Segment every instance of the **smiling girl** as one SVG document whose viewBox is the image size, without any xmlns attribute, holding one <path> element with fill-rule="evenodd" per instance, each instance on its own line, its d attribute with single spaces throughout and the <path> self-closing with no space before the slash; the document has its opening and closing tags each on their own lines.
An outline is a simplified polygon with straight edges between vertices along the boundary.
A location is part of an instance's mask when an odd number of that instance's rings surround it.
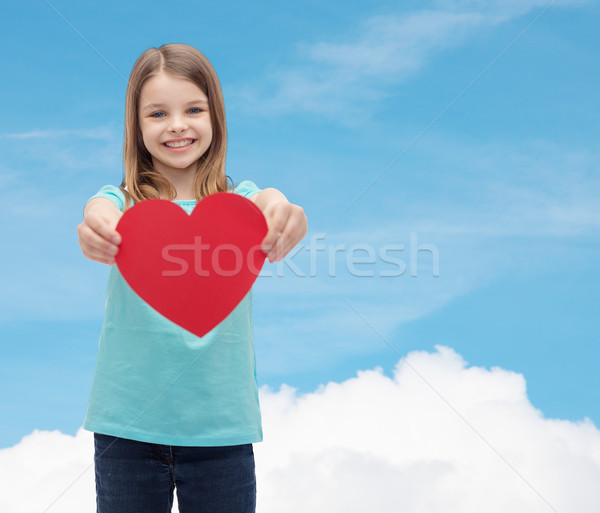
<svg viewBox="0 0 600 513">
<path fill-rule="evenodd" d="M 149 49 L 138 58 L 131 72 L 127 90 L 124 153 L 125 176 L 119 187 L 106 185 L 85 204 L 83 221 L 77 228 L 82 253 L 91 260 L 111 265 L 97 363 L 84 428 L 94 432 L 97 513 L 170 513 L 176 489 L 180 512 L 242 513 L 255 512 L 256 488 L 253 443 L 262 441 L 262 429 L 256 377 L 252 317 L 252 290 L 227 318 L 206 335 L 199 338 L 161 316 L 132 291 L 113 262 L 122 238 L 115 228 L 124 211 L 132 204 L 151 198 L 171 199 L 190 214 L 198 201 L 217 192 L 237 193 L 250 199 L 263 211 L 269 231 L 261 244 L 271 263 L 282 259 L 307 233 L 307 220 L 302 208 L 289 202 L 282 193 L 273 188 L 261 189 L 247 179 L 233 188 L 225 171 L 227 133 L 223 98 L 216 72 L 203 54 L 189 45 L 171 44 Z"/>
</svg>

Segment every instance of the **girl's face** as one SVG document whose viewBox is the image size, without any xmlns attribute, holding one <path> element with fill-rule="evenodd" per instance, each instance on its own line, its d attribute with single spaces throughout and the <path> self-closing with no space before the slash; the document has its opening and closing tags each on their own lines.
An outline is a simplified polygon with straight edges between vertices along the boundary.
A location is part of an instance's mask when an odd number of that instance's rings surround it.
<svg viewBox="0 0 600 513">
<path fill-rule="evenodd" d="M 173 182 L 180 182 L 183 175 L 194 175 L 196 171 L 196 162 L 209 148 L 212 138 L 212 129 L 207 96 L 197 85 L 190 81 L 161 72 L 148 80 L 142 88 L 139 103 L 139 124 L 145 146 L 151 155 L 155 171 L 158 171 Z"/>
</svg>

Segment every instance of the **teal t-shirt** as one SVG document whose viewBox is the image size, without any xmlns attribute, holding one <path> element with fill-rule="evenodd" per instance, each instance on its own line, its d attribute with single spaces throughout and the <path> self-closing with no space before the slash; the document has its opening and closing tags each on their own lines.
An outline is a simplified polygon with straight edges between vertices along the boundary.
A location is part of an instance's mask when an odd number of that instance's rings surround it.
<svg viewBox="0 0 600 513">
<path fill-rule="evenodd" d="M 111 265 L 107 287 L 104 319 L 99 342 L 96 368 L 83 427 L 89 431 L 140 441 L 168 445 L 193 446 L 225 446 L 259 442 L 263 439 L 256 373 L 252 316 L 252 289 L 228 317 L 203 337 L 199 337 L 180 327 L 157 312 L 138 296 L 125 281 L 116 265 Z M 124 195 L 118 187 L 107 185 L 91 198 L 105 197 L 113 201 L 119 209 L 123 211 Z M 252 181 L 243 181 L 233 191 L 248 198 L 261 190 Z M 196 200 L 173 200 L 190 215 L 196 204 Z"/>
</svg>

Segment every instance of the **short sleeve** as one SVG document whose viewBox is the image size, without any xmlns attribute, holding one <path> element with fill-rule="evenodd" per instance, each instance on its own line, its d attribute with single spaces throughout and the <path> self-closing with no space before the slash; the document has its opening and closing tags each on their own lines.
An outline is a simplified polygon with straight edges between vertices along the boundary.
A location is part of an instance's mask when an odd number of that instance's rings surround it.
<svg viewBox="0 0 600 513">
<path fill-rule="evenodd" d="M 249 198 L 262 190 L 253 182 L 249 180 L 245 180 L 240 183 L 234 188 L 234 192 L 243 196 Z"/>
<path fill-rule="evenodd" d="M 100 198 L 105 198 L 111 200 L 117 207 L 121 211 L 123 211 L 125 199 L 123 192 L 119 188 L 112 185 L 105 185 L 93 196 L 87 200 L 86 204 L 93 199 Z M 84 209 L 85 211 L 85 204 Z"/>
</svg>

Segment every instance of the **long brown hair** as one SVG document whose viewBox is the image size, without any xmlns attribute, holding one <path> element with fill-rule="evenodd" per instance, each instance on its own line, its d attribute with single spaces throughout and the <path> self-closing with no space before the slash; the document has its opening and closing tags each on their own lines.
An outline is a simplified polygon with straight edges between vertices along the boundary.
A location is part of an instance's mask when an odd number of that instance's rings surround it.
<svg viewBox="0 0 600 513">
<path fill-rule="evenodd" d="M 199 87 L 207 96 L 212 129 L 212 141 L 207 151 L 198 160 L 193 189 L 197 201 L 210 194 L 230 190 L 234 185 L 228 186 L 231 179 L 225 172 L 227 141 L 227 134 L 224 101 L 218 77 L 213 67 L 205 56 L 195 48 L 189 45 L 172 43 L 146 50 L 136 61 L 130 75 L 126 93 L 124 147 L 123 155 L 124 163 L 124 176 L 120 187 L 125 196 L 125 211 L 129 206 L 130 201 L 137 202 L 147 199 L 165 197 L 176 198 L 176 189 L 163 175 L 153 169 L 152 157 L 144 145 L 138 119 L 140 94 L 145 83 L 149 78 L 162 72 L 166 72 L 176 77 L 189 80 Z"/>
</svg>

